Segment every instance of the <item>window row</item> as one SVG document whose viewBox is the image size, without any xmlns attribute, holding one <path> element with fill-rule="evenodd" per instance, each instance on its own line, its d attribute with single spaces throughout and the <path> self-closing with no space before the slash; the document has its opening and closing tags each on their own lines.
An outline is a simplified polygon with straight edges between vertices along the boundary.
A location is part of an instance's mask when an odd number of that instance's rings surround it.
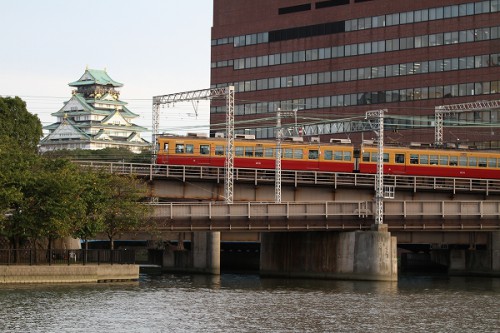
<svg viewBox="0 0 500 333">
<path fill-rule="evenodd" d="M 413 11 L 361 18 L 345 21 L 345 31 L 355 31 L 374 28 L 398 25 L 438 20 L 473 15 L 478 15 L 488 13 L 492 13 L 500 11 L 500 0 L 483 1 L 467 3 L 442 7 L 438 7 Z M 258 33 L 232 37 L 228 37 L 212 40 L 211 45 L 213 46 L 231 44 L 235 47 L 265 43 L 269 43 L 269 32 Z"/>
<path fill-rule="evenodd" d="M 330 72 L 311 73 L 291 76 L 259 79 L 237 82 L 233 84 L 225 84 L 222 86 L 235 85 L 235 92 L 245 92 L 312 85 L 345 82 L 359 80 L 383 78 L 448 71 L 500 66 L 500 54 L 494 54 L 490 55 L 484 55 L 426 61 L 420 61 L 390 65 L 349 69 Z"/>
<path fill-rule="evenodd" d="M 500 0 L 495 0 L 491 1 L 483 1 L 453 5 L 443 7 L 429 8 L 413 11 L 361 18 L 346 21 L 345 27 L 346 31 L 353 31 L 404 24 L 423 22 L 437 20 L 474 15 L 497 12 L 500 10 Z"/>
<path fill-rule="evenodd" d="M 235 150 L 234 155 L 237 157 L 256 157 L 275 158 L 275 153 L 276 149 L 272 147 L 252 146 L 235 146 Z M 286 147 L 282 149 L 283 158 L 292 159 L 298 159 L 319 160 L 320 156 L 320 149 L 290 148 Z M 210 155 L 210 146 L 207 144 L 200 144 L 196 149 L 194 144 L 176 143 L 175 146 L 175 154 L 193 154 L 198 153 L 202 155 Z M 324 161 L 325 160 L 344 161 L 352 161 L 352 152 L 348 151 L 335 151 L 331 149 L 326 149 L 322 151 Z M 217 156 L 225 156 L 225 145 L 216 145 L 213 153 Z M 168 146 L 165 146 L 165 150 L 168 150 Z"/>
<path fill-rule="evenodd" d="M 285 110 L 291 110 L 296 109 L 301 110 L 360 105 L 394 102 L 430 99 L 439 99 L 445 97 L 452 97 L 494 94 L 500 92 L 500 81 L 487 81 L 485 82 L 467 83 L 442 86 L 435 86 L 371 92 L 307 98 L 283 101 L 275 101 L 244 104 L 236 104 L 235 109 L 235 115 L 245 115 L 267 113 L 275 113 L 278 108 Z M 227 107 L 223 106 L 211 106 L 210 113 L 225 113 Z"/>
<path fill-rule="evenodd" d="M 491 40 L 500 38 L 500 26 L 490 27 L 425 35 L 362 43 L 345 45 L 323 48 L 297 51 L 267 55 L 215 62 L 210 65 L 213 68 L 232 66 L 234 70 L 238 70 L 279 65 L 312 61 L 378 53 L 428 47 L 432 47 L 453 44 L 466 43 L 487 40 Z"/>
<path fill-rule="evenodd" d="M 415 154 L 409 153 L 409 161 L 405 161 L 405 154 L 403 153 L 393 155 L 394 160 L 391 162 L 389 153 L 383 153 L 383 161 L 386 163 L 404 164 L 408 162 L 412 165 L 430 165 L 451 166 L 474 167 L 485 167 L 496 168 L 500 166 L 498 159 L 490 157 L 483 157 L 460 155 L 461 156 L 445 154 L 413 153 Z M 376 163 L 379 155 L 375 152 L 363 152 L 362 157 L 362 162 L 372 162 Z"/>
</svg>

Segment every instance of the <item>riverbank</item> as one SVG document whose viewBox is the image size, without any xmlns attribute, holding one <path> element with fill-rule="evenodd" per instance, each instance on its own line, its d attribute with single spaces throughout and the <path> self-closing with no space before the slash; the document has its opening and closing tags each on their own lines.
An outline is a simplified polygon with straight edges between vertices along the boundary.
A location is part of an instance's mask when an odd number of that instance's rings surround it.
<svg viewBox="0 0 500 333">
<path fill-rule="evenodd" d="M 24 284 L 33 283 L 88 283 L 137 281 L 139 278 L 139 266 L 131 264 L 112 265 L 108 264 L 100 265 L 80 265 L 76 264 L 74 265 L 22 265 L 0 266 L 0 284 L 13 284 L 20 283 Z"/>
</svg>

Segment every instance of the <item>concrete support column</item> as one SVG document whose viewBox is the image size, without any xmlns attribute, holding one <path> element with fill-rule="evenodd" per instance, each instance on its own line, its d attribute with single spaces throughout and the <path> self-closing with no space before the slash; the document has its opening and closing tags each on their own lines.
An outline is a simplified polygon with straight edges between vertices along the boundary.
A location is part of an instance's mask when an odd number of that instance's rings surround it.
<svg viewBox="0 0 500 333">
<path fill-rule="evenodd" d="M 210 274 L 219 275 L 220 273 L 220 232 L 197 232 L 192 234 L 192 245 L 193 267 L 194 271 Z"/>
<path fill-rule="evenodd" d="M 492 267 L 492 272 L 496 275 L 500 275 L 500 232 L 492 232 L 491 239 L 491 250 L 492 264 L 491 269 Z"/>
<path fill-rule="evenodd" d="M 359 232 L 316 232 L 262 233 L 261 238 L 261 260 L 260 273 L 264 276 L 274 276 L 343 279 L 358 280 L 397 281 L 397 243 L 396 238 L 391 236 L 384 228 L 379 226 L 375 230 Z"/>
</svg>

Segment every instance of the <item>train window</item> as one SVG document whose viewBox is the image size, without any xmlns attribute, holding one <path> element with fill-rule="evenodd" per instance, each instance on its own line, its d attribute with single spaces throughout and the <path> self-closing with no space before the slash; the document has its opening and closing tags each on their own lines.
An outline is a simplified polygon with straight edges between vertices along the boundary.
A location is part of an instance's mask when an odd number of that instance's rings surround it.
<svg viewBox="0 0 500 333">
<path fill-rule="evenodd" d="M 405 163 L 405 158 L 404 154 L 395 154 L 395 163 Z"/>
<path fill-rule="evenodd" d="M 480 167 L 484 167 L 488 166 L 486 164 L 486 158 L 484 157 L 480 157 L 478 162 L 478 166 Z"/>
<path fill-rule="evenodd" d="M 442 165 L 448 165 L 448 156 L 446 156 L 440 155 L 439 158 L 439 164 Z"/>
<path fill-rule="evenodd" d="M 430 155 L 430 165 L 438 165 L 438 156 L 436 155 Z"/>
<path fill-rule="evenodd" d="M 248 157 L 253 157 L 254 155 L 254 151 L 253 147 L 249 146 L 246 146 L 245 149 L 245 156 Z"/>
<path fill-rule="evenodd" d="M 456 156 L 450 156 L 450 160 L 449 165 L 452 166 L 457 166 L 458 164 L 458 157 Z"/>
<path fill-rule="evenodd" d="M 469 166 L 477 166 L 477 158 L 475 157 L 471 157 L 473 156 L 469 157 Z"/>
<path fill-rule="evenodd" d="M 460 156 L 459 159 L 459 165 L 462 166 L 467 166 L 467 156 Z"/>
<path fill-rule="evenodd" d="M 303 150 L 301 149 L 294 149 L 293 153 L 294 155 L 294 159 L 303 159 Z"/>
<path fill-rule="evenodd" d="M 420 155 L 420 164 L 426 165 L 429 164 L 429 155 Z"/>
<path fill-rule="evenodd" d="M 274 157 L 273 150 L 272 148 L 265 148 L 265 157 L 271 157 L 272 159 L 273 155 Z"/>
<path fill-rule="evenodd" d="M 418 154 L 411 154 L 410 157 L 410 164 L 418 164 L 419 162 L 419 158 Z"/>
<path fill-rule="evenodd" d="M 308 159 L 317 160 L 319 156 L 318 150 L 309 150 L 308 155 Z"/>
<path fill-rule="evenodd" d="M 389 162 L 389 155 L 388 153 L 384 153 L 383 156 L 383 161 L 385 162 Z"/>
<path fill-rule="evenodd" d="M 351 161 L 351 153 L 350 151 L 346 151 L 345 153 L 344 151 L 344 160 L 347 161 Z"/>
<path fill-rule="evenodd" d="M 244 147 L 238 146 L 236 147 L 235 148 L 235 156 L 243 156 L 244 151 Z"/>
<path fill-rule="evenodd" d="M 164 143 L 163 150 L 168 153 L 168 143 Z"/>
<path fill-rule="evenodd" d="M 497 159 L 495 158 L 488 158 L 488 167 L 495 168 L 497 167 Z"/>
<path fill-rule="evenodd" d="M 376 153 L 372 153 L 371 156 L 371 162 L 377 162 L 378 156 L 378 154 Z"/>
<path fill-rule="evenodd" d="M 370 153 L 366 152 L 364 152 L 362 156 L 363 163 L 364 162 L 368 162 L 370 159 Z"/>
<path fill-rule="evenodd" d="M 325 150 L 324 153 L 324 159 L 327 160 L 332 160 L 332 151 L 330 150 Z"/>
<path fill-rule="evenodd" d="M 195 153 L 194 152 L 194 145 L 192 144 L 186 144 L 186 153 L 191 154 Z"/>
<path fill-rule="evenodd" d="M 184 153 L 184 144 L 176 144 L 175 153 L 180 154 Z"/>
<path fill-rule="evenodd" d="M 255 157 L 263 157 L 263 148 L 261 147 L 256 147 L 255 150 Z"/>
<path fill-rule="evenodd" d="M 342 151 L 334 151 L 334 160 L 339 161 L 343 160 L 343 156 Z"/>
<path fill-rule="evenodd" d="M 216 145 L 215 150 L 215 155 L 219 156 L 223 156 L 224 154 L 224 146 L 220 145 Z"/>
<path fill-rule="evenodd" d="M 289 148 L 285 148 L 284 151 L 284 157 L 287 158 L 293 158 L 293 149 Z"/>
<path fill-rule="evenodd" d="M 211 152 L 210 151 L 209 145 L 200 145 L 200 154 L 203 155 L 207 155 Z"/>
</svg>

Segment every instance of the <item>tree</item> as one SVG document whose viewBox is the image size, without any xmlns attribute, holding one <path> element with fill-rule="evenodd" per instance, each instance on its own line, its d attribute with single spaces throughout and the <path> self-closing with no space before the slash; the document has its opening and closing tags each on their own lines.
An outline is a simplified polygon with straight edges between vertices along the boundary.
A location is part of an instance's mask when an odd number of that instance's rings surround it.
<svg viewBox="0 0 500 333">
<path fill-rule="evenodd" d="M 18 144 L 18 148 L 35 153 L 40 140 L 43 134 L 41 122 L 37 116 L 32 114 L 27 111 L 25 102 L 18 97 L 12 98 L 8 97 L 4 98 L 0 97 L 0 139 L 2 140 L 6 137 L 10 137 Z"/>
<path fill-rule="evenodd" d="M 54 160 L 41 157 L 32 168 L 28 179 L 22 188 L 23 198 L 18 208 L 13 214 L 13 220 L 18 226 L 23 228 L 23 234 L 28 236 L 33 240 L 39 240 L 43 239 L 48 241 L 48 249 L 51 249 L 53 240 L 70 236 L 72 231 L 73 221 L 77 220 L 84 215 L 85 203 L 81 199 L 82 185 L 79 167 L 67 160 L 59 159 Z"/>
<path fill-rule="evenodd" d="M 104 209 L 104 231 L 107 235 L 110 241 L 110 249 L 114 250 L 114 240 L 120 233 L 133 231 L 140 226 L 142 222 L 148 219 L 148 208 L 140 202 L 147 194 L 147 188 L 145 184 L 134 177 L 109 174 L 105 182 L 106 187 L 108 190 L 108 200 Z"/>
</svg>

